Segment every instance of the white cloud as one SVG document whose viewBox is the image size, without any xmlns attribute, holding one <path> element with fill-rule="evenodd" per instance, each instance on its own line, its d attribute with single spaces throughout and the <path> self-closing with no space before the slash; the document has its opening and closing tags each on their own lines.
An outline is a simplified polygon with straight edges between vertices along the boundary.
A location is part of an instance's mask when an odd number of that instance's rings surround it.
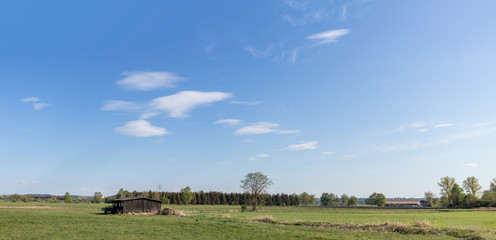
<svg viewBox="0 0 496 240">
<path fill-rule="evenodd" d="M 174 73 L 168 72 L 125 72 L 121 74 L 128 76 L 115 83 L 121 86 L 126 89 L 146 91 L 158 89 L 163 88 L 170 88 L 176 86 L 173 84 L 184 79 L 180 77 Z"/>
<path fill-rule="evenodd" d="M 231 126 L 236 126 L 242 123 L 243 123 L 243 121 L 239 119 L 220 119 L 222 120 L 218 120 L 213 123 L 218 124 L 227 124 Z"/>
<path fill-rule="evenodd" d="M 308 36 L 307 39 L 316 40 L 318 41 L 318 44 L 322 44 L 331 43 L 337 42 L 340 37 L 350 33 L 350 29 L 340 29 L 336 30 L 332 30 L 313 34 Z"/>
<path fill-rule="evenodd" d="M 220 162 L 221 165 L 229 165 L 232 163 L 230 162 Z"/>
<path fill-rule="evenodd" d="M 476 168 L 479 166 L 475 163 L 467 163 L 463 165 L 462 166 L 462 167 L 469 168 Z"/>
<path fill-rule="evenodd" d="M 327 155 L 332 155 L 336 153 L 331 151 L 325 151 L 327 152 L 322 152 L 322 154 Z"/>
<path fill-rule="evenodd" d="M 264 153 L 260 153 L 262 154 L 257 154 L 256 157 L 259 158 L 265 158 L 269 157 L 269 155 Z"/>
<path fill-rule="evenodd" d="M 417 130 L 419 132 L 426 132 L 430 129 L 426 128 L 422 128 Z"/>
<path fill-rule="evenodd" d="M 456 124 L 452 123 L 443 123 L 439 124 L 437 124 L 433 127 L 437 128 L 440 128 L 453 126 Z"/>
<path fill-rule="evenodd" d="M 247 159 L 253 161 L 257 159 L 256 157 L 251 157 Z"/>
<path fill-rule="evenodd" d="M 313 150 L 318 148 L 317 143 L 317 141 L 308 141 L 306 142 L 301 142 L 303 143 L 289 145 L 286 149 L 295 151 L 304 150 Z"/>
<path fill-rule="evenodd" d="M 40 99 L 36 97 L 30 97 L 28 98 L 24 98 L 20 100 L 23 102 L 36 102 L 40 101 Z"/>
<path fill-rule="evenodd" d="M 259 122 L 249 126 L 242 127 L 235 131 L 236 136 L 237 135 L 251 135 L 264 134 L 271 133 L 286 134 L 290 134 L 297 133 L 300 131 L 296 130 L 284 130 L 274 129 L 279 127 L 281 125 L 279 124 L 267 122 Z"/>
<path fill-rule="evenodd" d="M 32 103 L 34 109 L 36 110 L 40 110 L 48 106 L 51 106 L 51 104 L 46 103 L 42 102 L 40 102 L 41 100 L 39 98 L 35 97 L 31 97 L 27 98 L 24 98 L 20 100 L 23 102 L 28 103 Z"/>
<path fill-rule="evenodd" d="M 147 112 L 149 113 L 145 113 L 140 116 L 141 119 L 148 119 L 156 116 L 160 114 L 159 112 Z"/>
<path fill-rule="evenodd" d="M 105 111 L 133 111 L 141 109 L 143 107 L 138 104 L 134 102 L 127 101 L 113 100 L 106 100 L 104 104 L 100 109 L 100 110 Z"/>
<path fill-rule="evenodd" d="M 189 91 L 184 91 L 176 94 L 162 97 L 152 100 L 150 104 L 151 108 L 158 110 L 167 111 L 171 117 L 180 118 L 184 118 L 189 116 L 188 113 L 193 109 L 201 105 L 207 105 L 211 103 L 224 100 L 228 98 L 232 97 L 232 94 L 223 92 L 211 92 Z"/>
<path fill-rule="evenodd" d="M 116 131 L 124 135 L 136 137 L 145 137 L 162 136 L 169 133 L 165 128 L 158 127 L 151 125 L 148 121 L 140 119 L 141 120 L 137 120 L 128 122 L 123 126 L 115 128 L 115 132 Z"/>
<path fill-rule="evenodd" d="M 261 103 L 261 101 L 255 101 L 251 102 L 245 101 L 230 101 L 229 103 L 233 104 L 246 105 L 257 105 Z"/>
</svg>

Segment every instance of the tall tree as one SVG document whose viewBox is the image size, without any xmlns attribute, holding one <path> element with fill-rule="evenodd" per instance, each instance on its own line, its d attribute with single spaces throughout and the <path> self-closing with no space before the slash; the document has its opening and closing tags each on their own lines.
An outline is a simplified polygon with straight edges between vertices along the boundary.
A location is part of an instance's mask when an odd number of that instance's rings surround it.
<svg viewBox="0 0 496 240">
<path fill-rule="evenodd" d="M 321 201 L 321 205 L 324 206 L 328 206 L 329 202 L 329 194 L 327 193 L 322 193 L 320 200 Z"/>
<path fill-rule="evenodd" d="M 103 196 L 101 192 L 95 192 L 94 195 L 94 202 L 97 203 L 101 203 L 99 202 L 103 201 Z"/>
<path fill-rule="evenodd" d="M 348 206 L 354 206 L 358 205 L 358 200 L 356 196 L 352 196 L 347 200 L 349 201 L 345 204 Z"/>
<path fill-rule="evenodd" d="M 473 176 L 469 177 L 467 177 L 467 179 L 463 181 L 463 187 L 468 194 L 471 194 L 477 197 L 479 197 L 482 187 L 478 182 L 479 180 Z"/>
<path fill-rule="evenodd" d="M 72 203 L 72 199 L 69 193 L 70 192 L 66 192 L 64 198 L 64 202 L 68 203 Z"/>
<path fill-rule="evenodd" d="M 438 185 L 441 189 L 441 195 L 448 201 L 447 203 L 448 205 L 452 205 L 452 196 L 451 198 L 453 186 L 456 184 L 455 179 L 456 178 L 449 177 L 447 176 L 440 179 L 440 182 L 438 182 Z"/>
<path fill-rule="evenodd" d="M 256 208 L 260 201 L 259 196 L 264 193 L 266 193 L 266 191 L 273 183 L 269 178 L 260 172 L 257 172 L 253 173 L 248 173 L 245 177 L 245 179 L 241 180 L 241 184 L 240 187 L 246 191 L 250 192 L 252 196 L 252 201 L 251 201 L 253 208 L 254 211 L 256 211 Z"/>
<path fill-rule="evenodd" d="M 191 189 L 188 185 L 187 187 L 181 189 L 180 196 L 181 199 L 184 204 L 190 204 L 193 197 L 193 192 L 192 194 Z"/>
<path fill-rule="evenodd" d="M 346 205 L 349 199 L 349 196 L 345 194 L 342 194 L 341 197 L 340 201 L 342 205 Z"/>
<path fill-rule="evenodd" d="M 490 191 L 492 192 L 496 192 L 496 178 L 493 178 L 490 183 Z"/>
<path fill-rule="evenodd" d="M 304 193 L 301 193 L 299 197 L 300 201 L 301 204 L 305 206 L 312 204 L 312 200 L 311 195 L 310 195 L 306 192 L 302 192 Z"/>
<path fill-rule="evenodd" d="M 386 198 L 384 194 L 380 193 L 375 193 L 375 192 L 372 194 L 365 200 L 367 204 L 372 205 L 381 206 L 385 206 L 386 204 Z"/>
<path fill-rule="evenodd" d="M 426 192 L 425 191 L 424 195 L 426 202 L 427 200 L 428 205 L 432 207 L 433 203 L 432 201 L 434 198 L 434 194 L 430 191 Z"/>
</svg>

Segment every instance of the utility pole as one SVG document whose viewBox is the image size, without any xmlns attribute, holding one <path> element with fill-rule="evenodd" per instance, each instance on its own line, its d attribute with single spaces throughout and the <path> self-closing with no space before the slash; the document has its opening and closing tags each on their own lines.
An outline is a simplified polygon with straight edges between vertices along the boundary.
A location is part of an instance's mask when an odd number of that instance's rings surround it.
<svg viewBox="0 0 496 240">
<path fill-rule="evenodd" d="M 158 192 L 162 192 L 163 186 L 159 183 L 157 187 Z"/>
</svg>

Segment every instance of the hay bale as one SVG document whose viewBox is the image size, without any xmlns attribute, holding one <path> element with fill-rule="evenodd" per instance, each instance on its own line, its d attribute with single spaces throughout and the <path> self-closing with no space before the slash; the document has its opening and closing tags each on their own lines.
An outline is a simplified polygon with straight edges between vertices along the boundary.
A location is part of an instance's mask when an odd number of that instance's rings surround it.
<svg viewBox="0 0 496 240">
<path fill-rule="evenodd" d="M 182 211 L 180 211 L 169 208 L 167 208 L 167 207 L 163 209 L 160 214 L 164 215 L 173 216 L 186 216 L 186 214 Z"/>
</svg>

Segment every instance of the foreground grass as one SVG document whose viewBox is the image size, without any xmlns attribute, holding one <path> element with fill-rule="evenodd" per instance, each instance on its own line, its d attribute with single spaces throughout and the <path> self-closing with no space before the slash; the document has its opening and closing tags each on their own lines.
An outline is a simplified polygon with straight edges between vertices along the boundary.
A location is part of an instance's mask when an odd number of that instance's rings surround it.
<svg viewBox="0 0 496 240">
<path fill-rule="evenodd" d="M 127 215 L 102 215 L 100 209 L 105 204 L 55 204 L 23 203 L 0 203 L 0 239 L 256 239 L 401 239 L 456 239 L 446 235 L 436 235 L 402 234 L 386 232 L 372 232 L 368 231 L 288 224 L 278 224 L 249 221 L 253 217 L 269 214 L 281 221 L 304 220 L 310 222 L 335 222 L 342 217 L 351 221 L 359 222 L 363 220 L 360 213 L 350 209 L 345 209 L 341 212 L 334 212 L 336 209 L 323 209 L 288 207 L 277 207 L 263 208 L 261 212 L 237 213 L 239 207 L 221 206 L 184 206 L 170 205 L 169 207 L 187 211 L 188 217 Z M 381 214 L 380 210 L 374 214 Z M 377 218 L 373 217 L 368 220 Z"/>
</svg>

